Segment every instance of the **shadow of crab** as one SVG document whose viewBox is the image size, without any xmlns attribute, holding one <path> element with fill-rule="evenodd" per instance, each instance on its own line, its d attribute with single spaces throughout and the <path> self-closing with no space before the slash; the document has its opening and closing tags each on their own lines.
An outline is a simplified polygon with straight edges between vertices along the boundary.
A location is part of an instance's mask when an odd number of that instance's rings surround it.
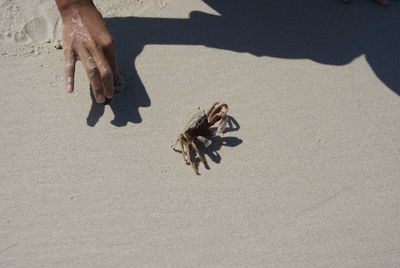
<svg viewBox="0 0 400 268">
<path fill-rule="evenodd" d="M 239 138 L 235 137 L 215 136 L 209 136 L 205 138 L 209 141 L 208 146 L 201 142 L 199 142 L 200 151 L 206 155 L 215 163 L 221 163 L 221 156 L 218 151 L 224 146 L 231 147 L 235 147 L 239 145 L 244 141 Z M 240 127 L 239 123 L 231 116 L 228 116 L 228 127 L 224 129 L 224 134 L 226 133 L 238 131 Z M 193 151 L 193 155 L 191 155 L 192 159 L 196 159 L 194 162 L 198 169 L 201 162 L 199 158 L 195 156 Z M 211 169 L 206 161 L 205 166 L 206 169 Z M 213 131 L 215 128 L 210 129 Z"/>
<path fill-rule="evenodd" d="M 231 147 L 235 147 L 239 145 L 243 142 L 240 138 L 234 137 L 226 137 L 214 136 L 209 138 L 210 142 L 211 140 L 211 145 L 207 148 L 204 147 L 203 150 L 204 154 L 208 156 L 213 162 L 217 163 L 217 164 L 221 162 L 221 157 L 218 151 L 224 146 Z M 209 169 L 208 164 L 205 168 Z"/>
</svg>

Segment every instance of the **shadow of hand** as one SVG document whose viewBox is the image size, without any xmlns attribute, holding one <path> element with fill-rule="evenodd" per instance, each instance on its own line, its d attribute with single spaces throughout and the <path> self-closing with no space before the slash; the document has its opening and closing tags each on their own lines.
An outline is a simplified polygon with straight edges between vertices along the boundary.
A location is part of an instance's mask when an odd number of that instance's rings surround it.
<svg viewBox="0 0 400 268">
<path fill-rule="evenodd" d="M 111 109 L 114 114 L 114 118 L 110 123 L 116 126 L 121 127 L 127 125 L 128 122 L 135 123 L 141 123 L 142 119 L 139 113 L 139 107 L 146 107 L 150 106 L 150 100 L 145 90 L 141 85 L 139 78 L 134 71 L 132 77 L 129 81 L 125 81 L 121 91 L 115 94 L 114 98 L 109 102 L 107 104 Z M 98 104 L 95 99 L 95 98 L 91 89 L 90 93 L 92 101 L 92 105 L 87 118 L 87 125 L 94 127 L 97 123 L 102 115 L 104 114 L 105 106 L 104 104 Z M 131 89 L 136 88 L 136 93 Z"/>
</svg>

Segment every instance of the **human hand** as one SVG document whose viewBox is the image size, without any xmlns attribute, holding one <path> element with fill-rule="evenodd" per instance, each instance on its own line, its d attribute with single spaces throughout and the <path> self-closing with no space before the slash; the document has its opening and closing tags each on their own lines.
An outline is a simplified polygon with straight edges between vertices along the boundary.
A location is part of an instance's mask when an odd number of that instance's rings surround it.
<svg viewBox="0 0 400 268">
<path fill-rule="evenodd" d="M 116 60 L 114 42 L 107 29 L 103 18 L 91 1 L 84 1 L 90 4 L 74 5 L 65 10 L 59 7 L 63 20 L 63 37 L 64 47 L 66 84 L 67 92 L 74 92 L 74 87 L 75 65 L 77 60 L 81 60 L 88 77 L 95 98 L 98 103 L 104 103 L 107 97 L 109 99 L 113 98 L 118 77 Z"/>
</svg>

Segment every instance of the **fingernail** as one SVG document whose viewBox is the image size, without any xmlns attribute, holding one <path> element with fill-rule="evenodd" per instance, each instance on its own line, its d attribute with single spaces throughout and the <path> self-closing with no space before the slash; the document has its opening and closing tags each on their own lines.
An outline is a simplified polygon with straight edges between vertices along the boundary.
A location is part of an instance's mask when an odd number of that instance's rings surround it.
<svg viewBox="0 0 400 268">
<path fill-rule="evenodd" d="M 98 94 L 96 97 L 98 103 L 104 103 L 105 99 L 104 95 L 102 94 Z"/>
<path fill-rule="evenodd" d="M 68 84 L 67 87 L 67 92 L 70 93 L 74 90 L 73 89 L 72 84 Z"/>
</svg>

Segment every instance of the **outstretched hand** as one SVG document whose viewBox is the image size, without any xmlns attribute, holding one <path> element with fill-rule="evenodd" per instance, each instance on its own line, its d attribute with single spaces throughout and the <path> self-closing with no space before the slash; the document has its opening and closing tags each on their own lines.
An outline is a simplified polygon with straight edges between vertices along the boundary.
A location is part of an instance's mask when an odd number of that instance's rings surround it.
<svg viewBox="0 0 400 268">
<path fill-rule="evenodd" d="M 64 26 L 63 31 L 64 53 L 65 59 L 65 70 L 66 86 L 67 92 L 74 92 L 74 87 L 75 65 L 78 60 L 81 60 L 91 85 L 95 98 L 98 103 L 104 103 L 106 98 L 110 99 L 113 97 L 118 77 L 114 43 L 112 38 L 107 29 L 103 18 L 91 1 L 87 4 L 81 5 L 74 5 L 64 10 L 59 6 L 60 12 L 63 18 L 63 22 Z"/>
</svg>

